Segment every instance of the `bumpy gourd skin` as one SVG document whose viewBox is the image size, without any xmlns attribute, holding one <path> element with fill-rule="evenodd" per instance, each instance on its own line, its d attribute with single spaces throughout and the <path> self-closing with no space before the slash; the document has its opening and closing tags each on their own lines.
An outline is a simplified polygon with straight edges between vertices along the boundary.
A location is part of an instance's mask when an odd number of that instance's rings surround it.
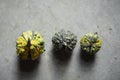
<svg viewBox="0 0 120 80">
<path fill-rule="evenodd" d="M 23 60 L 34 60 L 38 58 L 40 54 L 41 54 L 45 51 L 44 48 L 44 40 L 41 35 L 37 32 L 29 31 L 25 31 L 27 32 L 23 32 L 23 34 L 17 38 L 16 43 L 16 50 L 18 57 L 19 57 Z"/>
<path fill-rule="evenodd" d="M 89 33 L 85 35 L 81 38 L 80 43 L 81 49 L 85 52 L 86 52 L 91 55 L 93 55 L 98 51 L 100 50 L 102 43 L 101 39 L 99 38 L 97 32 L 93 34 L 91 33 Z"/>
<path fill-rule="evenodd" d="M 52 42 L 55 49 L 58 50 L 65 49 L 63 50 L 69 51 L 73 50 L 75 47 L 77 40 L 77 36 L 75 36 L 72 32 L 63 30 L 59 31 L 61 32 L 54 33 L 56 34 L 52 37 Z"/>
</svg>

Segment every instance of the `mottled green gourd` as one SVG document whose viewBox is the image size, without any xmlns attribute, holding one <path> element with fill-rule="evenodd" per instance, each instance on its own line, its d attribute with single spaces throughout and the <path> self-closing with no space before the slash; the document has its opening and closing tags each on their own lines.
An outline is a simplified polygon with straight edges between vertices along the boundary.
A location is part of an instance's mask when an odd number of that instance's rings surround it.
<svg viewBox="0 0 120 80">
<path fill-rule="evenodd" d="M 37 32 L 29 31 L 25 31 L 27 32 L 23 32 L 22 35 L 17 38 L 16 43 L 16 51 L 19 58 L 23 60 L 34 60 L 38 58 L 40 54 L 41 54 L 45 51 L 44 46 L 44 40 L 41 35 Z"/>
<path fill-rule="evenodd" d="M 72 32 L 63 30 L 59 31 L 61 32 L 54 33 L 56 34 L 52 37 L 52 42 L 55 49 L 60 50 L 62 49 L 65 50 L 69 51 L 74 49 L 77 41 L 77 36 L 75 36 Z"/>
<path fill-rule="evenodd" d="M 89 54 L 89 55 L 93 55 L 98 51 L 100 50 L 102 43 L 101 39 L 99 38 L 97 32 L 93 34 L 91 33 L 89 33 L 83 36 L 80 41 L 80 45 L 82 50 L 83 51 Z"/>
</svg>

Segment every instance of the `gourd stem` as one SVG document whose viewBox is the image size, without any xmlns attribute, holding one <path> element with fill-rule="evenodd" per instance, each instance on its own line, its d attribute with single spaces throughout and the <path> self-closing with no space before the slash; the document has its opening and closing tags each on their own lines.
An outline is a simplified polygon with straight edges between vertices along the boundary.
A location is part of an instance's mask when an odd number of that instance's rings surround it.
<svg viewBox="0 0 120 80">
<path fill-rule="evenodd" d="M 30 46 L 30 38 L 28 38 L 27 45 L 29 48 Z"/>
<path fill-rule="evenodd" d="M 30 38 L 28 38 L 27 44 L 28 50 L 28 54 L 29 52 L 28 57 L 29 58 L 31 58 L 31 52 L 30 47 L 31 45 Z"/>
</svg>

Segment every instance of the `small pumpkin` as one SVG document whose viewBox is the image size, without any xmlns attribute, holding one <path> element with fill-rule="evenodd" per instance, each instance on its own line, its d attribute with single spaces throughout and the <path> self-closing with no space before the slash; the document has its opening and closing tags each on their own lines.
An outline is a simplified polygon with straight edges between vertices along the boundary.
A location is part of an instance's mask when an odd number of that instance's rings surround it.
<svg viewBox="0 0 120 80">
<path fill-rule="evenodd" d="M 37 32 L 32 31 L 28 30 L 30 31 L 23 32 L 22 35 L 17 38 L 16 43 L 16 51 L 19 58 L 20 56 L 20 59 L 25 60 L 34 60 L 38 58 L 40 54 L 41 54 L 45 51 L 44 46 L 44 40 L 41 35 Z"/>
<path fill-rule="evenodd" d="M 76 36 L 70 31 L 61 30 L 60 32 L 55 33 L 55 34 L 52 38 L 52 42 L 55 49 L 59 50 L 63 49 L 64 50 L 68 50 L 66 51 L 73 50 L 74 49 L 77 42 L 77 36 Z"/>
<path fill-rule="evenodd" d="M 97 33 L 97 32 L 93 34 L 91 33 L 89 33 L 83 36 L 80 41 L 80 45 L 82 50 L 83 51 L 90 55 L 93 55 L 100 50 L 102 43 L 102 41 L 99 37 Z"/>
</svg>

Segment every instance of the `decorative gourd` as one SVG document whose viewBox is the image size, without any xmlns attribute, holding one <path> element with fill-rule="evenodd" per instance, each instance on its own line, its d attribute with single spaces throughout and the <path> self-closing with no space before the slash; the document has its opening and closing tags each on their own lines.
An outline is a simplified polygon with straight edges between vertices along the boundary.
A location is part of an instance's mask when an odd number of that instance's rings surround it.
<svg viewBox="0 0 120 80">
<path fill-rule="evenodd" d="M 19 58 L 20 56 L 20 59 L 25 60 L 34 60 L 38 58 L 40 54 L 41 54 L 45 51 L 44 46 L 44 40 L 41 35 L 37 32 L 29 31 L 25 31 L 27 32 L 23 32 L 22 35 L 17 38 L 16 43 L 16 51 Z"/>
<path fill-rule="evenodd" d="M 99 38 L 97 32 L 93 34 L 91 33 L 89 33 L 83 36 L 80 41 L 80 45 L 82 50 L 83 51 L 90 55 L 94 55 L 96 52 L 100 50 L 102 43 L 101 39 Z"/>
<path fill-rule="evenodd" d="M 75 36 L 72 32 L 63 30 L 59 31 L 61 32 L 54 33 L 56 34 L 52 37 L 52 42 L 55 49 L 59 50 L 63 49 L 64 50 L 70 51 L 74 49 L 77 41 L 77 36 Z"/>
</svg>

